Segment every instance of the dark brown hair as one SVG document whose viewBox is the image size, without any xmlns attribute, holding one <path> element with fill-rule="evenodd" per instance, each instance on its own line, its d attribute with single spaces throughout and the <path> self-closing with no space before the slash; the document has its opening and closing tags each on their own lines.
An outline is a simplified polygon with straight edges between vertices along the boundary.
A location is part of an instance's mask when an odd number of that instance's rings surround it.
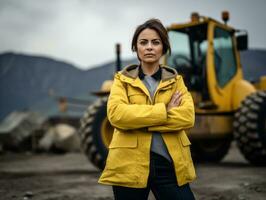
<svg viewBox="0 0 266 200">
<path fill-rule="evenodd" d="M 159 19 L 155 19 L 153 18 L 151 19 L 150 19 L 145 22 L 137 27 L 134 34 L 132 39 L 131 48 L 133 52 L 137 51 L 137 40 L 139 35 L 143 30 L 148 28 L 151 29 L 155 30 L 157 32 L 161 39 L 163 44 L 163 54 L 165 54 L 168 50 L 170 55 L 171 53 L 171 49 L 167 32 L 166 28 L 163 25 Z"/>
</svg>

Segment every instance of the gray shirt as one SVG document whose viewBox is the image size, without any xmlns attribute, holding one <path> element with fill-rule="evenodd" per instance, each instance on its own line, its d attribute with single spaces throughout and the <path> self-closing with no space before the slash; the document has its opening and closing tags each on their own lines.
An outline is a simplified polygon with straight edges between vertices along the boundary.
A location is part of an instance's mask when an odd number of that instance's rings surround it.
<svg viewBox="0 0 266 200">
<path fill-rule="evenodd" d="M 163 156 L 171 162 L 172 162 L 172 160 L 170 156 L 166 146 L 160 132 L 153 132 L 152 136 L 151 151 Z M 148 90 L 150 94 L 150 95 L 152 99 L 159 83 L 159 81 L 155 79 L 151 76 L 145 75 L 145 76 L 142 80 L 142 81 Z"/>
</svg>

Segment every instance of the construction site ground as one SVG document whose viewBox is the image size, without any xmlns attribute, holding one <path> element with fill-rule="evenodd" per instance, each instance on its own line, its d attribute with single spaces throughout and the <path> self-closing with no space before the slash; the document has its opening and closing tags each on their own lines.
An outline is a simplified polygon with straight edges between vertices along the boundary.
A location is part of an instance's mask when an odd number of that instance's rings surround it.
<svg viewBox="0 0 266 200">
<path fill-rule="evenodd" d="M 93 166 L 82 153 L 52 154 L 46 154 L 24 153 L 17 154 L 11 153 L 3 153 L 0 157 L 0 200 L 25 200 L 29 199 L 36 200 L 109 200 L 113 199 L 111 187 L 97 184 L 97 180 L 100 175 L 100 171 Z M 196 199 L 201 200 L 266 200 L 266 167 L 256 167 L 249 164 L 243 157 L 238 150 L 235 144 L 233 144 L 228 154 L 222 162 L 218 164 L 196 163 L 196 168 L 198 177 L 196 181 L 191 184 L 191 187 L 194 192 Z M 149 200 L 155 199 L 150 192 Z"/>
</svg>

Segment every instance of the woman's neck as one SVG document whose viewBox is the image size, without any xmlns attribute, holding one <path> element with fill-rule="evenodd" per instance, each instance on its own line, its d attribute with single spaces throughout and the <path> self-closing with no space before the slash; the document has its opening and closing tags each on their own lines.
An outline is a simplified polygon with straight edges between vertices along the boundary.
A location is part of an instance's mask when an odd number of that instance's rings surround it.
<svg viewBox="0 0 266 200">
<path fill-rule="evenodd" d="M 159 63 L 153 63 L 149 64 L 141 62 L 141 66 L 142 70 L 145 75 L 153 75 L 159 68 Z"/>
</svg>

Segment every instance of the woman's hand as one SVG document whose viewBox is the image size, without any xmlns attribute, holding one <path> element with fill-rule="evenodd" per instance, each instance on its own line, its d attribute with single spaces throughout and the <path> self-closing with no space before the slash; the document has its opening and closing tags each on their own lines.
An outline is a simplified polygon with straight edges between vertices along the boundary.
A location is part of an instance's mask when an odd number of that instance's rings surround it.
<svg viewBox="0 0 266 200">
<path fill-rule="evenodd" d="M 167 106 L 167 110 L 168 112 L 171 108 L 175 107 L 178 107 L 180 105 L 182 98 L 181 100 L 182 95 L 181 92 L 177 92 L 179 91 L 175 92 L 172 96 L 170 101 Z"/>
</svg>

